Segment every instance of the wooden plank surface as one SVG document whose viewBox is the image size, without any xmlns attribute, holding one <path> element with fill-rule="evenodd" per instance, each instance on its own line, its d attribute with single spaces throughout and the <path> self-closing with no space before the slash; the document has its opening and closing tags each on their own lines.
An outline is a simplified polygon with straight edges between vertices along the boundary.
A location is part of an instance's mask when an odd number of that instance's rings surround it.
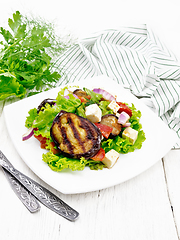
<svg viewBox="0 0 180 240">
<path fill-rule="evenodd" d="M 63 239 L 71 239 L 76 231 L 77 235 L 77 239 L 154 239 L 178 239 L 170 204 L 167 193 L 166 183 L 165 182 L 164 173 L 161 160 L 156 165 L 144 173 L 133 179 L 117 186 L 94 193 L 83 194 L 78 197 L 79 201 L 85 202 L 87 203 L 80 206 L 81 218 L 76 224 L 72 226 L 71 232 L 67 234 L 68 230 L 68 225 L 62 225 L 62 233 Z"/>
<path fill-rule="evenodd" d="M 103 190 L 84 194 L 64 195 L 53 189 L 39 179 L 24 163 L 15 150 L 8 135 L 3 116 L 3 114 L 0 119 L 0 145 L 7 156 L 11 156 L 11 161 L 18 169 L 42 184 L 48 188 L 81 213 L 79 219 L 75 222 L 70 222 L 51 211 L 42 205 L 40 211 L 31 215 L 19 200 L 11 189 L 1 170 L 0 173 L 0 190 L 1 194 L 0 203 L 1 208 L 0 211 L 1 216 L 0 221 L 1 230 L 0 235 L 1 239 L 6 240 L 17 239 L 22 240 L 24 239 L 29 240 L 35 238 L 39 240 L 60 239 L 66 240 L 77 239 L 97 240 L 95 239 L 114 240 L 120 239 L 127 240 L 135 239 L 142 240 L 157 240 L 161 239 L 166 240 L 178 240 L 177 225 L 179 228 L 179 206 L 178 202 L 180 195 L 177 190 L 178 186 L 178 152 L 172 151 L 165 157 L 163 163 L 161 160 L 155 165 L 140 175 L 122 184 Z M 177 180 L 177 186 L 173 185 Z M 173 213 L 171 207 L 173 202 Z M 164 168 L 167 173 L 165 175 Z M 168 197 L 171 196 L 171 201 Z"/>
<path fill-rule="evenodd" d="M 167 186 L 169 196 L 169 200 L 172 208 L 172 213 L 174 218 L 176 229 L 177 227 L 177 233 L 180 240 L 180 149 L 178 149 L 170 152 L 164 157 L 164 161 L 163 162 L 166 176 Z"/>
<path fill-rule="evenodd" d="M 67 195 L 63 195 L 50 187 L 39 179 L 26 165 L 16 152 L 7 131 L 3 116 L 1 115 L 2 107 L 4 103 L 0 101 L 0 147 L 15 166 L 21 171 L 45 186 L 60 197 L 70 205 L 80 212 L 80 218 L 75 222 L 70 222 L 59 216 L 42 205 L 40 211 L 34 214 L 30 214 L 13 192 L 2 171 L 0 169 L 0 239 L 7 240 L 17 239 L 20 240 L 29 240 L 36 239 L 41 240 L 58 239 L 67 240 L 77 239 L 96 240 L 180 240 L 180 176 L 179 172 L 180 168 L 180 150 L 174 150 L 170 152 L 161 160 L 155 165 L 140 175 L 122 184 L 103 190 L 85 194 Z M 180 58 L 180 46 L 179 41 L 180 37 L 179 24 L 179 4 L 178 0 L 172 2 L 164 1 L 150 1 L 146 5 L 142 0 L 138 2 L 132 1 L 111 1 L 111 3 L 102 1 L 92 1 L 87 7 L 82 0 L 61 2 L 60 7 L 57 7 L 57 0 L 47 2 L 40 0 L 7 0 L 1 3 L 0 14 L 0 20 L 1 26 L 6 26 L 8 18 L 12 17 L 12 13 L 19 9 L 24 14 L 34 14 L 51 21 L 55 19 L 60 31 L 71 32 L 77 36 L 87 35 L 92 32 L 110 28 L 115 28 L 124 25 L 132 24 L 136 18 L 136 23 L 147 23 L 154 31 L 176 55 Z M 117 2 L 121 6 L 117 7 Z"/>
</svg>

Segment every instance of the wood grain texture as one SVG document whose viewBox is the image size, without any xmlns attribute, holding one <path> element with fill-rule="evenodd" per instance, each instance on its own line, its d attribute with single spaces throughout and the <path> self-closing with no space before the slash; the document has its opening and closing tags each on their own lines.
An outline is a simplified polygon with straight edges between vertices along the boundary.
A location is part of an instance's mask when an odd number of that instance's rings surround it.
<svg viewBox="0 0 180 240">
<path fill-rule="evenodd" d="M 0 147 L 16 168 L 46 187 L 61 198 L 80 213 L 79 219 L 75 222 L 70 222 L 51 211 L 42 205 L 40 211 L 34 214 L 30 214 L 11 189 L 2 171 L 0 171 L 0 190 L 1 194 L 0 203 L 0 224 L 1 228 L 0 235 L 1 239 L 6 240 L 16 239 L 21 240 L 25 239 L 28 240 L 35 238 L 39 240 L 48 240 L 50 239 L 57 240 L 61 239 L 66 240 L 74 239 L 83 240 L 97 240 L 101 239 L 108 240 L 115 240 L 119 239 L 128 240 L 157 240 L 161 239 L 166 240 L 178 240 L 178 231 L 180 224 L 180 210 L 179 208 L 180 192 L 178 188 L 180 183 L 179 171 L 179 158 L 180 152 L 174 150 L 165 156 L 164 161 L 159 160 L 159 162 L 149 169 L 135 178 L 116 186 L 102 190 L 83 194 L 68 195 L 64 195 L 49 186 L 41 180 L 30 170 L 19 156 L 14 147 L 9 136 L 4 119 L 3 113 L 0 118 Z"/>
<path fill-rule="evenodd" d="M 4 103 L 0 100 L 0 148 L 11 161 L 15 167 L 49 189 L 60 197 L 80 213 L 79 219 L 75 222 L 70 222 L 51 211 L 42 205 L 40 211 L 34 214 L 29 213 L 11 189 L 3 173 L 0 168 L 0 239 L 5 240 L 10 240 L 14 239 L 23 240 L 30 240 L 34 239 L 43 240 L 97 240 L 101 239 L 106 240 L 180 240 L 180 150 L 175 150 L 171 151 L 161 160 L 155 165 L 140 175 L 120 185 L 99 191 L 84 194 L 64 195 L 52 188 L 42 181 L 30 170 L 19 156 L 14 147 L 7 131 L 2 113 L 2 108 Z M 110 2 L 100 1 L 92 1 L 87 6 L 82 0 L 70 1 L 60 1 L 61 10 L 57 5 L 57 0 L 48 1 L 36 0 L 6 0 L 1 3 L 0 14 L 0 26 L 7 26 L 7 21 L 17 9 L 23 14 L 31 15 L 37 15 L 50 21 L 57 20 L 57 29 L 61 33 L 71 33 L 75 38 L 80 36 L 83 37 L 100 30 L 116 28 L 134 23 L 134 19 L 140 23 L 147 23 L 153 30 L 176 55 L 180 60 L 180 50 L 179 11 L 179 1 L 150 1 L 145 4 L 143 0 L 137 1 L 120 1 L 114 0 Z M 116 4 L 120 4 L 119 8 Z"/>
<path fill-rule="evenodd" d="M 86 204 L 79 205 L 80 219 L 71 227 L 71 231 L 67 234 L 68 230 L 68 226 L 63 221 L 62 225 L 62 229 L 61 233 L 62 239 L 70 239 L 74 236 L 78 239 L 143 239 L 178 239 L 171 210 L 171 208 L 167 194 L 166 186 L 161 160 L 155 165 L 144 173 L 133 179 L 117 186 L 100 191 L 91 193 L 83 194 L 76 196 L 78 201 Z M 168 229 L 168 231 L 164 231 L 163 229 Z M 67 196 L 67 200 L 71 197 Z"/>
<path fill-rule="evenodd" d="M 167 154 L 164 158 L 164 166 L 167 182 L 167 187 L 169 196 L 169 200 L 171 204 L 172 211 L 174 218 L 175 224 L 177 229 L 177 233 L 180 240 L 180 149 L 176 149 L 178 150 L 173 150 Z"/>
</svg>

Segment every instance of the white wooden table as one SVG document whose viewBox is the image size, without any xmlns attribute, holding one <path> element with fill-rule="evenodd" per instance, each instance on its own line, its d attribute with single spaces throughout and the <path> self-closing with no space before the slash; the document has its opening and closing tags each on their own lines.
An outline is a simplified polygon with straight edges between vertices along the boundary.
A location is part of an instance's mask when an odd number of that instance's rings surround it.
<svg viewBox="0 0 180 240">
<path fill-rule="evenodd" d="M 152 167 L 138 176 L 122 184 L 106 189 L 89 193 L 70 195 L 64 195 L 50 187 L 39 179 L 25 164 L 16 151 L 12 143 L 8 133 L 2 111 L 4 102 L 0 102 L 0 147 L 16 168 L 46 187 L 56 194 L 80 213 L 79 219 L 74 222 L 70 222 L 51 211 L 42 205 L 40 211 L 34 214 L 29 213 L 11 189 L 2 171 L 0 171 L 0 239 L 7 240 L 18 239 L 59 240 L 59 239 L 66 240 L 74 239 L 83 240 L 97 240 L 101 239 L 106 240 L 180 240 L 180 150 L 172 150 L 162 159 Z M 126 22 L 130 22 L 134 23 L 135 18 L 137 22 L 144 23 L 149 23 L 171 48 L 180 57 L 180 27 L 179 14 L 177 6 L 178 1 L 171 1 L 171 5 L 166 1 L 152 1 L 145 4 L 145 1 L 131 1 L 126 3 L 119 1 L 110 1 L 108 4 L 103 1 L 89 1 L 85 7 L 85 1 L 72 1 L 68 0 L 64 2 L 58 1 L 42 1 L 38 0 L 26 1 L 7 1 L 4 3 L 4 9 L 1 5 L 0 16 L 0 21 L 6 21 L 5 16 L 8 16 L 16 10 L 39 13 L 42 17 L 57 18 L 61 27 L 65 24 L 70 29 L 72 28 L 77 35 L 79 35 L 103 28 L 108 28 L 114 25 L 123 24 Z M 164 6 L 163 11 L 159 11 L 162 4 Z M 132 4 L 132 8 L 128 7 Z M 85 18 L 84 22 L 81 18 Z M 172 33 L 170 37 L 168 33 Z"/>
</svg>

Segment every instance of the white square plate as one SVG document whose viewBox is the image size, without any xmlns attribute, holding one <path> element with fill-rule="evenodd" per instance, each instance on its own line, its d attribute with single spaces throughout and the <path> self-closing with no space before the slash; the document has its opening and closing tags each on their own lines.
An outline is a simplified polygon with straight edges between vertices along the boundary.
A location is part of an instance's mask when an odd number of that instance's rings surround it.
<svg viewBox="0 0 180 240">
<path fill-rule="evenodd" d="M 73 194 L 94 191 L 106 188 L 119 184 L 136 176 L 149 168 L 164 156 L 175 145 L 177 138 L 175 132 L 171 130 L 146 106 L 138 99 L 129 92 L 109 78 L 105 76 L 100 76 L 69 84 L 70 86 L 77 85 L 80 87 L 85 87 L 92 89 L 95 87 L 103 88 L 109 92 L 117 95 L 117 99 L 122 102 L 133 103 L 137 109 L 141 111 L 142 115 L 141 120 L 142 126 L 145 133 L 146 139 L 141 149 L 131 153 L 125 154 L 121 154 L 115 166 L 111 169 L 96 170 L 91 170 L 87 167 L 82 171 L 63 170 L 62 172 L 53 172 L 46 163 L 42 161 L 42 153 L 47 151 L 41 149 L 38 141 L 33 137 L 26 141 L 22 141 L 22 136 L 27 130 L 25 127 L 25 121 L 29 110 L 37 106 L 46 98 L 56 98 L 58 92 L 60 88 L 56 88 L 19 101 L 9 105 L 4 108 L 5 119 L 10 136 L 19 154 L 32 171 L 44 181 L 57 190 L 65 194 Z"/>
</svg>

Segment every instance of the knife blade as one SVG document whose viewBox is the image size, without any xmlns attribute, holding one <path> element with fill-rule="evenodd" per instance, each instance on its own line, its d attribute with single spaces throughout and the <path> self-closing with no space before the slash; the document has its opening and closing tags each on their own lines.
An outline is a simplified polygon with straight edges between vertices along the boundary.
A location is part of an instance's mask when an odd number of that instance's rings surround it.
<svg viewBox="0 0 180 240">
<path fill-rule="evenodd" d="M 16 169 L 13 166 L 10 162 L 2 152 L 0 149 L 0 165 L 6 170 L 15 178 L 29 191 L 43 204 L 50 209 L 61 216 L 67 219 L 67 220 L 74 221 L 79 217 L 79 213 L 59 198 L 57 196 L 41 185 L 27 176 Z"/>
</svg>

